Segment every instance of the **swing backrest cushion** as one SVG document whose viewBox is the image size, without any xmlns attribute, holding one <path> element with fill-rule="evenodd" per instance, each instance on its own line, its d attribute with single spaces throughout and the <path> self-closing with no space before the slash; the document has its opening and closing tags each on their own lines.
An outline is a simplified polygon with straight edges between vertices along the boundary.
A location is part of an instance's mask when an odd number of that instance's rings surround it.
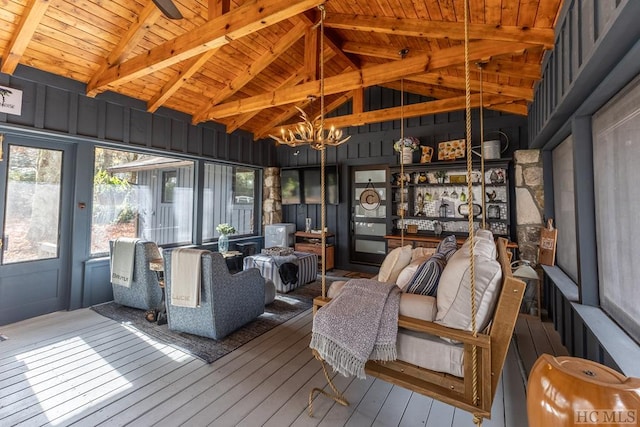
<svg viewBox="0 0 640 427">
<path fill-rule="evenodd" d="M 466 251 L 464 246 L 451 257 L 442 273 L 437 291 L 437 313 L 435 321 L 445 326 L 465 330 L 471 330 L 470 275 L 470 269 L 469 246 L 466 241 Z M 478 332 L 483 330 L 489 323 L 499 295 L 502 273 L 500 265 L 496 258 L 497 251 L 492 237 L 483 234 L 475 236 L 474 251 L 476 288 L 475 299 L 477 310 L 476 324 Z"/>
<path fill-rule="evenodd" d="M 391 283 L 395 283 L 401 271 L 410 263 L 412 255 L 412 245 L 406 245 L 404 246 L 393 249 L 385 258 L 380 268 L 377 280 L 381 282 Z"/>
</svg>

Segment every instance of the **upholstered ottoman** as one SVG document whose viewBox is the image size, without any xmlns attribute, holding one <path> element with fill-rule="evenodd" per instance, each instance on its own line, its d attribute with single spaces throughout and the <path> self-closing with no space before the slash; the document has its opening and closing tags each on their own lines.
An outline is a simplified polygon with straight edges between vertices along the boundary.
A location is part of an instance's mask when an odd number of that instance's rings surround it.
<svg viewBox="0 0 640 427">
<path fill-rule="evenodd" d="M 258 254 L 250 256 L 244 258 L 243 265 L 244 270 L 255 267 L 258 268 L 264 278 L 272 280 L 278 292 L 285 293 L 305 284 L 315 281 L 317 277 L 317 268 L 318 258 L 316 254 L 300 252 L 294 252 L 294 255 L 284 256 L 275 256 L 263 254 Z M 293 262 L 298 264 L 298 282 L 294 285 L 286 285 L 282 282 L 277 268 L 285 262 Z"/>
</svg>

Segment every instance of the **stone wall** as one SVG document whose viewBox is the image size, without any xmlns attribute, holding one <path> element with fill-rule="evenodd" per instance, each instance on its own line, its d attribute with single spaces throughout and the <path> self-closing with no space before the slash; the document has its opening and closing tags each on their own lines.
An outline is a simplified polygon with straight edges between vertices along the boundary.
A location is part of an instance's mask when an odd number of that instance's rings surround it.
<svg viewBox="0 0 640 427">
<path fill-rule="evenodd" d="M 519 249 L 520 259 L 527 260 L 536 265 L 538 260 L 538 246 L 540 239 L 540 229 L 543 225 L 544 194 L 543 189 L 543 178 L 542 157 L 539 150 L 519 150 L 514 152 L 515 166 L 516 223 L 517 239 Z"/>
<path fill-rule="evenodd" d="M 269 167 L 264 169 L 263 207 L 263 217 L 262 226 L 282 222 L 282 201 L 281 194 L 280 169 L 276 167 Z"/>
</svg>

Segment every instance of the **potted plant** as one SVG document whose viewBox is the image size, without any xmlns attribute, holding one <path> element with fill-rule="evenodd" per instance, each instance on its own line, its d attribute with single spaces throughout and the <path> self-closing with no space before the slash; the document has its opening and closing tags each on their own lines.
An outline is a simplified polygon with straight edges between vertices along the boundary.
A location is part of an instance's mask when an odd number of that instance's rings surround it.
<svg viewBox="0 0 640 427">
<path fill-rule="evenodd" d="M 446 171 L 444 170 L 439 170 L 433 173 L 438 182 L 439 183 L 443 184 L 447 175 Z"/>
<path fill-rule="evenodd" d="M 404 137 L 394 143 L 394 150 L 401 153 L 402 157 L 402 164 L 413 163 L 413 152 L 419 149 L 420 145 L 419 140 L 415 137 Z"/>
<path fill-rule="evenodd" d="M 218 239 L 218 251 L 223 254 L 227 252 L 229 243 L 228 235 L 237 233 L 235 227 L 230 224 L 226 223 L 220 223 L 216 228 L 216 229 L 220 235 Z"/>
</svg>

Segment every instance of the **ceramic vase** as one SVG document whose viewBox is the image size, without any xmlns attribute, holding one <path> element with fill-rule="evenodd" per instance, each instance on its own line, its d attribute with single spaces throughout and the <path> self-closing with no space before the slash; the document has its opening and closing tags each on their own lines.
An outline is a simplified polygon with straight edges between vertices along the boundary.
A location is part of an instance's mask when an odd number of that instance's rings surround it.
<svg viewBox="0 0 640 427">
<path fill-rule="evenodd" d="M 409 147 L 403 147 L 402 150 L 401 154 L 402 158 L 402 163 L 405 164 L 409 164 L 413 163 L 413 150 Z"/>
<path fill-rule="evenodd" d="M 218 250 L 219 252 L 224 254 L 228 251 L 229 243 L 229 239 L 227 235 L 225 234 L 221 234 L 218 240 Z"/>
</svg>

